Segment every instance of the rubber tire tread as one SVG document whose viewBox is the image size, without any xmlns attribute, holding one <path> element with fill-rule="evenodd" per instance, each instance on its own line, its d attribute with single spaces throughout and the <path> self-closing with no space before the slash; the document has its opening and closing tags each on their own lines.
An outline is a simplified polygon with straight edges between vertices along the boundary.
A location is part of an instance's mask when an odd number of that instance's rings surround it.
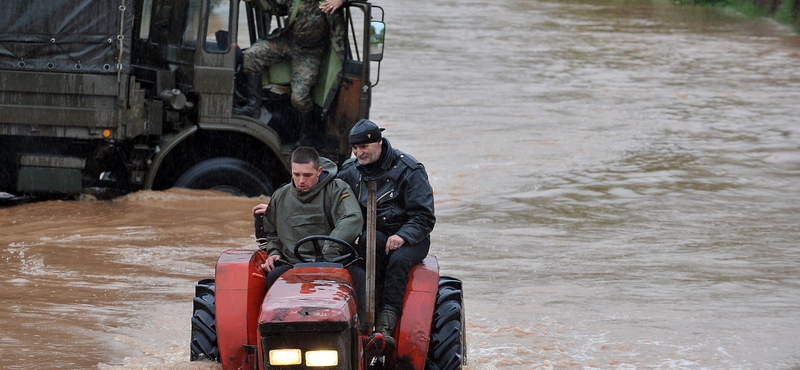
<svg viewBox="0 0 800 370">
<path fill-rule="evenodd" d="M 466 325 L 464 312 L 462 282 L 453 278 L 444 276 L 440 277 L 435 308 L 431 326 L 431 335 L 425 370 L 461 370 L 466 364 L 466 342 L 465 329 Z"/>
<path fill-rule="evenodd" d="M 198 282 L 195 289 L 195 296 L 193 299 L 193 315 L 191 321 L 190 361 L 194 361 L 203 360 L 220 361 L 219 348 L 217 341 L 216 325 L 215 320 L 215 279 L 205 279 Z"/>
<path fill-rule="evenodd" d="M 263 172 L 253 165 L 238 158 L 224 157 L 218 157 L 203 161 L 193 166 L 181 175 L 175 183 L 173 187 L 196 189 L 210 189 L 220 185 L 226 185 L 237 189 L 249 197 L 268 196 L 275 192 L 271 181 Z"/>
</svg>

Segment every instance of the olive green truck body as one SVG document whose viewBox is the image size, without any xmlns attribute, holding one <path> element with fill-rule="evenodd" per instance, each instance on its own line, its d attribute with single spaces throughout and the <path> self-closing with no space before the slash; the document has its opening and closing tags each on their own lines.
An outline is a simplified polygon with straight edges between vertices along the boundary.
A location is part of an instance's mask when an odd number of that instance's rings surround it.
<svg viewBox="0 0 800 370">
<path fill-rule="evenodd" d="M 68 0 L 32 1 L 10 0 L 0 14 L 0 192 L 20 196 L 49 197 L 73 197 L 82 193 L 109 197 L 144 189 L 160 190 L 175 187 L 215 189 L 246 196 L 267 195 L 290 178 L 288 158 L 298 136 L 298 115 L 290 103 L 286 65 L 280 65 L 264 71 L 264 107 L 260 120 L 233 114 L 233 107 L 246 99 L 236 82 L 241 80 L 241 50 L 259 39 L 265 38 L 287 21 L 287 15 L 269 14 L 242 0 Z M 378 65 L 383 41 L 383 10 L 367 2 L 353 1 L 343 8 L 348 34 L 344 39 L 344 59 L 338 58 L 331 46 L 314 89 L 316 146 L 322 155 L 340 163 L 351 155 L 346 135 L 354 123 L 369 115 L 372 87 L 370 65 Z M 374 11 L 380 10 L 380 21 L 372 21 Z"/>
</svg>

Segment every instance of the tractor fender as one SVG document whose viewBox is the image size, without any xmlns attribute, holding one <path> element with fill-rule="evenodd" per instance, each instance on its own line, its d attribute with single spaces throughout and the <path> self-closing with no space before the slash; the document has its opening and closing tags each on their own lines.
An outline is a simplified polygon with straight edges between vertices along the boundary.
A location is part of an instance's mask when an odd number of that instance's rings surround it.
<svg viewBox="0 0 800 370">
<path fill-rule="evenodd" d="M 255 348 L 258 342 L 258 335 L 257 328 L 259 309 L 266 292 L 266 284 L 259 266 L 265 261 L 266 252 L 258 250 L 225 250 L 217 261 L 215 276 L 216 284 L 216 315 L 217 337 L 221 360 L 224 369 L 230 369 L 253 370 L 256 362 L 245 348 Z"/>
<path fill-rule="evenodd" d="M 412 268 L 403 306 L 403 310 L 395 329 L 394 335 L 397 347 L 395 363 L 395 368 L 423 370 L 425 367 L 431 332 L 431 325 L 437 296 L 439 281 L 439 266 L 436 257 L 429 254 L 422 262 Z"/>
</svg>

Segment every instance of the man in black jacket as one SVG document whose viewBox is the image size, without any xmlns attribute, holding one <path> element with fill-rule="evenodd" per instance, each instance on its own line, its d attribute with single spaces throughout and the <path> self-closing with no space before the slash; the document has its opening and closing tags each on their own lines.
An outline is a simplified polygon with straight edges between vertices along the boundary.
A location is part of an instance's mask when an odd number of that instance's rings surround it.
<svg viewBox="0 0 800 370">
<path fill-rule="evenodd" d="M 383 129 L 370 120 L 362 119 L 351 129 L 349 139 L 355 158 L 348 159 L 337 176 L 347 182 L 355 193 L 366 219 L 367 193 L 367 181 L 377 182 L 377 209 L 376 213 L 377 279 L 378 284 L 383 283 L 383 289 L 378 306 L 375 331 L 370 338 L 367 349 L 377 356 L 394 347 L 394 341 L 391 336 L 397 319 L 401 312 L 408 282 L 410 269 L 426 257 L 430 246 L 430 235 L 435 223 L 433 191 L 423 165 L 411 156 L 393 148 L 388 140 L 382 137 Z M 361 256 L 366 255 L 366 236 L 363 232 L 357 247 Z"/>
</svg>

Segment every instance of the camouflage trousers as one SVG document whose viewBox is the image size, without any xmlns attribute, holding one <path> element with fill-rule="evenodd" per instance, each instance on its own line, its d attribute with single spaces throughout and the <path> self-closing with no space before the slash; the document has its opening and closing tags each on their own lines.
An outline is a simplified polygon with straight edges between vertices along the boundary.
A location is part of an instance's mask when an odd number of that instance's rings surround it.
<svg viewBox="0 0 800 370">
<path fill-rule="evenodd" d="M 290 62 L 292 72 L 291 81 L 291 101 L 293 106 L 301 112 L 307 112 L 313 109 L 313 102 L 311 98 L 311 90 L 315 85 L 320 68 L 322 56 L 325 50 L 325 46 L 306 48 L 294 45 L 285 38 L 278 37 L 273 39 L 265 40 L 260 40 L 243 51 L 243 65 L 245 73 L 256 73 L 261 72 L 263 68 L 286 60 Z"/>
</svg>

